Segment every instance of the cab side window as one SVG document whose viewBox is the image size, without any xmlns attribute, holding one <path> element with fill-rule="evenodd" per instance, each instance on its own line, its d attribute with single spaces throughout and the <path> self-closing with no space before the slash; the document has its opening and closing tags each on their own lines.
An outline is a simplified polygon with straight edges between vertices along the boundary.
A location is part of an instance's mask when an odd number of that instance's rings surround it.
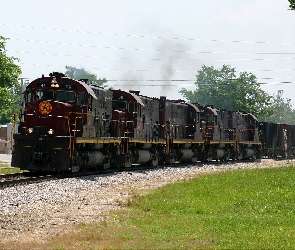
<svg viewBox="0 0 295 250">
<path fill-rule="evenodd" d="M 93 99 L 91 95 L 89 95 L 88 102 L 88 111 L 92 111 L 92 106 L 93 102 L 92 104 Z"/>
<path fill-rule="evenodd" d="M 29 102 L 33 101 L 33 89 L 28 89 L 26 92 L 25 98 L 26 102 Z"/>
<path fill-rule="evenodd" d="M 85 93 L 81 92 L 78 94 L 78 101 L 77 99 L 78 103 L 78 106 L 82 106 L 85 105 Z"/>
<path fill-rule="evenodd" d="M 135 107 L 134 102 L 129 102 L 128 110 L 131 114 L 132 113 L 135 111 Z"/>
</svg>

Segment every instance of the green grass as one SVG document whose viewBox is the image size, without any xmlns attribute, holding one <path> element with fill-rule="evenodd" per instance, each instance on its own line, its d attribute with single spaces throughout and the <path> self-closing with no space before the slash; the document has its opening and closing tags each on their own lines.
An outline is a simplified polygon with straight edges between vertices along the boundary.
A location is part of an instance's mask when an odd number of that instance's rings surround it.
<svg viewBox="0 0 295 250">
<path fill-rule="evenodd" d="M 191 181 L 172 184 L 160 189 L 151 192 L 144 196 L 135 193 L 131 199 L 124 203 L 124 211 L 116 212 L 112 215 L 113 220 L 90 225 L 83 223 L 78 226 L 79 234 L 65 235 L 55 240 L 55 247 L 62 246 L 67 249 L 201 249 L 294 249 L 295 242 L 295 168 L 287 167 L 286 168 L 243 170 L 229 172 L 218 174 L 202 175 Z"/>
<path fill-rule="evenodd" d="M 21 172 L 19 168 L 14 168 L 10 166 L 10 163 L 4 162 L 0 162 L 0 174 L 18 173 Z"/>
</svg>

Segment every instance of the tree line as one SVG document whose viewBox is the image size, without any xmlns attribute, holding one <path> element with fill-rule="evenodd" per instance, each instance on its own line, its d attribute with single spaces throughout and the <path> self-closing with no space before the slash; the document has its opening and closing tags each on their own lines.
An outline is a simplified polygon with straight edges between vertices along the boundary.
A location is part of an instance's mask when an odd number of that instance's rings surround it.
<svg viewBox="0 0 295 250">
<path fill-rule="evenodd" d="M 222 69 L 217 69 L 212 66 L 207 66 L 203 65 L 196 76 L 196 90 L 189 90 L 182 88 L 180 92 L 190 103 L 198 103 L 205 106 L 208 105 L 212 105 L 217 108 L 236 111 L 243 111 L 251 113 L 257 117 L 260 121 L 264 121 L 276 123 L 282 123 L 295 124 L 295 111 L 291 104 L 291 99 L 285 98 L 283 96 L 283 90 L 279 90 L 276 94 L 271 95 L 261 89 L 260 85 L 257 81 L 256 76 L 251 73 L 245 72 L 238 74 L 234 68 L 228 65 L 223 65 Z"/>
<path fill-rule="evenodd" d="M 21 73 L 21 67 L 17 65 L 18 59 L 13 57 L 9 57 L 6 53 L 5 43 L 8 39 L 0 35 L 0 125 L 12 121 L 13 115 L 17 111 L 20 100 L 21 92 L 20 85 L 18 80 Z"/>
<path fill-rule="evenodd" d="M 295 10 L 295 0 L 289 0 L 289 6 L 291 10 Z"/>
</svg>

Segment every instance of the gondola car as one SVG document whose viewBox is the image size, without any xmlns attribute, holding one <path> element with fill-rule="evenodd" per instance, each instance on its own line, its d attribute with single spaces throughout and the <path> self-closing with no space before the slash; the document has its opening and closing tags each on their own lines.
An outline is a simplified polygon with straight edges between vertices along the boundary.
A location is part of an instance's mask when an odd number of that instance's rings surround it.
<svg viewBox="0 0 295 250">
<path fill-rule="evenodd" d="M 295 141 L 294 130 L 294 126 L 286 124 L 278 123 L 279 124 L 264 122 L 260 122 L 259 125 L 260 139 L 262 143 L 263 151 L 263 156 L 268 158 L 275 159 L 285 159 L 294 157 L 294 145 Z"/>
</svg>

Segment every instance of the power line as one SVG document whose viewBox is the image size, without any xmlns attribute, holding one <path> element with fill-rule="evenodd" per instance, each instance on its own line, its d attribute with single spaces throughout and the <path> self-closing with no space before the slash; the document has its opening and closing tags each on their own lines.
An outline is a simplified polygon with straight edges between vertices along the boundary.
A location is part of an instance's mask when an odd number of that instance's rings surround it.
<svg viewBox="0 0 295 250">
<path fill-rule="evenodd" d="M 97 35 L 118 36 L 124 37 L 145 38 L 159 39 L 178 40 L 191 41 L 212 42 L 216 42 L 235 43 L 239 43 L 260 44 L 273 44 L 290 45 L 294 45 L 295 43 L 287 42 L 280 42 L 258 41 L 236 40 L 213 39 L 208 39 L 190 38 L 178 37 L 174 37 L 154 36 L 141 35 L 131 34 L 109 33 L 101 32 L 85 31 L 77 30 L 59 29 L 55 28 L 39 27 L 35 26 L 23 25 L 9 24 L 1 23 L 0 25 L 21 28 L 36 29 L 53 31 L 64 32 L 76 33 L 85 34 Z"/>
<path fill-rule="evenodd" d="M 113 71 L 120 71 L 147 72 L 162 72 L 165 70 L 157 69 L 136 69 L 120 68 L 122 69 L 115 68 L 111 68 L 95 67 L 91 67 L 86 69 L 92 70 L 96 70 Z M 246 70 L 244 71 L 251 72 L 278 72 L 291 71 L 295 71 L 295 69 L 290 68 L 288 69 L 264 69 L 258 70 L 254 69 Z M 18 64 L 25 65 L 37 66 L 50 67 L 61 68 L 65 68 L 65 65 L 55 65 L 51 64 L 31 63 L 25 63 L 21 62 Z M 196 73 L 195 69 L 194 71 L 184 70 L 174 70 L 174 72 L 179 73 L 191 73 L 195 74 Z M 283 77 L 286 78 L 291 78 L 289 77 Z M 276 79 L 274 78 L 269 78 L 270 79 Z M 269 79 L 267 78 L 265 78 L 265 79 Z"/>
<path fill-rule="evenodd" d="M 157 79 L 159 80 L 153 79 L 143 79 L 139 80 L 127 79 L 123 80 L 113 79 L 107 80 L 109 82 L 137 82 L 137 84 L 130 84 L 128 85 L 124 84 L 124 86 L 179 86 L 179 84 L 175 85 L 169 84 L 159 85 L 147 84 L 149 85 L 141 84 L 139 83 L 142 82 L 194 82 L 194 84 L 186 84 L 180 86 L 182 86 L 186 85 L 187 86 L 199 85 L 197 82 L 196 84 L 196 80 L 175 79 L 167 80 Z M 293 81 L 284 81 L 278 82 L 258 82 L 256 83 L 262 85 L 269 84 L 294 84 L 295 82 Z M 199 86 L 208 85 L 214 85 L 212 84 L 199 84 L 201 85 Z M 230 85 L 227 83 L 225 83 L 221 85 Z M 115 86 L 123 86 L 121 85 L 112 85 Z"/>
<path fill-rule="evenodd" d="M 104 68 L 96 67 L 92 67 L 87 69 L 96 70 L 114 71 L 126 71 L 143 72 L 162 72 L 165 70 L 157 69 L 134 69 L 120 68 L 122 69 L 114 68 Z M 65 68 L 65 65 L 55 65 L 49 64 L 31 63 L 24 63 L 20 62 L 19 64 L 24 65 L 39 66 L 50 67 L 61 68 Z M 181 70 L 174 70 L 174 72 L 179 73 L 190 73 L 194 72 L 195 74 L 195 71 Z"/>
<path fill-rule="evenodd" d="M 137 86 L 142 87 L 147 86 L 151 87 L 152 86 L 159 86 L 163 87 L 168 86 L 182 86 L 180 87 L 199 85 L 194 79 L 106 79 L 108 83 L 109 82 L 124 82 L 124 86 Z M 193 82 L 193 84 L 184 84 L 178 85 L 180 84 L 143 84 L 140 82 Z M 273 84 L 295 84 L 295 81 L 276 81 L 274 82 L 258 82 L 256 83 L 262 85 Z M 258 78 L 261 79 L 269 79 L 273 80 L 276 79 L 281 79 L 279 78 Z M 122 86 L 122 84 L 113 84 L 110 86 Z M 126 82 L 136 82 L 136 84 L 126 84 Z M 214 85 L 212 84 L 200 84 L 201 86 L 208 85 Z M 225 83 L 221 85 L 230 85 L 227 83 Z M 25 79 L 31 79 L 29 78 L 22 78 Z M 288 77 L 291 78 L 295 78 L 293 77 Z"/>
<path fill-rule="evenodd" d="M 295 53 L 291 52 L 255 52 L 251 53 L 239 52 L 230 52 L 202 51 L 176 50 L 162 50 L 156 49 L 152 50 L 148 50 L 141 48 L 134 48 L 116 47 L 96 45 L 75 44 L 67 43 L 58 43 L 46 41 L 26 39 L 16 38 L 14 40 L 30 42 L 36 42 L 48 44 L 83 47 L 98 48 L 139 51 L 158 52 L 170 51 L 171 52 L 180 53 L 211 54 L 222 54 L 245 55 L 294 55 Z M 271 42 L 251 41 L 247 41 L 237 40 L 231 41 L 212 39 L 213 40 L 202 39 L 198 39 L 174 38 L 146 36 L 133 35 L 104 33 L 100 32 L 99 33 L 95 32 L 79 31 L 59 29 L 54 29 L 22 25 L 18 25 L 0 24 L 0 25 L 4 25 L 16 27 L 57 31 L 64 32 L 81 33 L 99 35 L 107 35 L 131 37 L 143 38 L 147 38 L 170 39 L 195 41 L 218 42 L 223 42 L 261 44 L 280 44 L 291 45 L 295 44 L 295 43 L 281 43 Z M 117 59 L 115 60 L 130 60 L 153 61 L 161 61 L 163 58 L 145 58 L 123 57 L 104 57 L 92 55 L 77 55 L 53 53 L 40 52 L 28 51 L 15 51 L 11 50 L 12 52 L 21 53 L 43 55 L 62 56 L 73 57 L 71 56 L 90 58 Z M 219 59 L 213 60 L 207 59 L 201 60 L 185 59 L 179 58 L 176 60 L 191 61 L 212 61 L 223 62 L 246 61 L 263 61 L 286 60 L 294 60 L 295 58 L 255 58 L 225 59 Z M 136 69 L 131 69 L 91 68 L 94 69 L 104 70 L 121 71 L 153 72 L 160 72 L 164 70 Z M 271 70 L 267 69 L 259 70 L 253 69 L 255 70 L 247 70 L 253 72 L 273 72 L 294 71 L 295 69 L 283 69 Z M 261 82 L 260 84 L 293 84 L 293 82 L 287 81 L 282 82 L 277 82 L 265 83 Z M 174 71 L 175 72 L 196 72 L 194 71 L 182 70 Z M 258 79 L 272 80 L 279 78 L 260 78 Z M 41 66 L 42 64 L 35 63 L 30 65 Z M 57 67 L 54 65 L 42 65 L 44 66 Z M 58 67 L 63 67 L 65 66 L 56 66 Z"/>
<path fill-rule="evenodd" d="M 55 42 L 39 40 L 26 39 L 18 38 L 8 38 L 11 40 L 19 41 L 24 42 L 28 42 L 41 43 L 53 45 L 72 46 L 78 47 L 93 48 L 99 48 L 117 50 L 137 51 L 156 52 L 167 52 L 182 53 L 203 54 L 220 54 L 241 55 L 295 55 L 295 52 L 251 52 L 253 53 L 245 52 L 235 52 L 213 51 L 202 51 L 180 50 L 171 50 L 153 49 L 133 48 L 119 47 L 109 46 L 97 45 L 77 44 L 73 43 Z"/>
<path fill-rule="evenodd" d="M 89 58 L 97 58 L 119 60 L 130 60 L 153 61 L 159 61 L 163 58 L 151 58 L 149 59 L 145 58 L 123 57 L 104 57 L 92 55 L 74 55 L 57 53 L 53 53 L 26 51 L 11 50 L 12 52 L 19 53 L 33 54 L 42 55 L 63 56 L 72 57 L 72 56 Z M 178 58 L 178 60 L 189 61 L 195 62 L 198 61 L 209 61 L 226 62 L 249 61 L 263 61 L 286 60 L 294 60 L 295 58 L 255 58 L 225 59 L 202 59 L 204 60 L 196 59 L 186 59 Z M 291 52 L 256 52 L 252 53 L 236 52 L 229 52 L 226 54 L 250 55 L 248 54 L 265 55 L 291 55 L 295 54 L 295 53 Z M 147 51 L 162 52 L 167 50 L 145 50 L 141 48 L 130 48 L 105 46 L 93 45 L 89 45 L 91 47 L 99 47 L 113 49 L 143 51 Z M 0 25 L 4 25 L 25 28 L 40 29 L 69 32 L 85 32 L 83 31 L 76 31 L 57 29 L 52 29 L 32 26 L 18 25 L 0 24 Z M 209 51 L 193 51 L 175 50 L 171 50 L 171 52 L 178 52 L 176 53 L 182 52 L 204 54 L 223 54 L 223 52 Z M 50 44 L 59 44 L 69 46 L 69 45 L 78 46 L 82 46 L 84 47 L 88 45 L 79 44 L 61 43 L 56 43 L 38 40 L 34 42 L 42 42 Z M 249 70 L 253 72 L 262 71 L 269 72 L 275 70 Z M 15 38 L 18 40 L 25 41 L 29 41 L 31 42 L 35 40 L 21 39 Z M 102 33 L 88 32 L 89 33 L 101 34 Z M 289 70 L 291 69 L 276 70 L 281 71 Z M 143 72 L 148 70 L 136 70 Z M 116 69 L 105 69 L 108 70 L 118 70 Z M 215 39 L 211 41 L 219 41 Z M 144 35 L 139 37 L 145 37 Z M 185 70 L 180 72 L 186 72 Z M 239 42 L 237 41 L 231 41 L 234 42 Z M 284 43 L 287 44 L 292 44 L 290 43 Z M 200 38 L 196 40 L 201 40 Z M 262 43 L 261 41 L 257 43 Z M 264 43 L 269 43 L 268 41 Z"/>
<path fill-rule="evenodd" d="M 103 56 L 89 55 L 69 54 L 56 53 L 42 52 L 29 51 L 13 50 L 8 50 L 6 51 L 17 53 L 30 54 L 41 55 L 58 56 L 73 57 L 94 58 L 106 59 L 119 60 L 129 60 L 150 61 L 161 61 L 166 59 L 164 58 L 146 58 L 126 57 L 115 57 Z M 273 58 L 254 58 L 228 59 L 195 59 L 179 58 L 175 58 L 174 61 L 178 60 L 183 61 L 200 62 L 207 61 L 224 62 L 228 62 L 249 61 L 266 61 L 285 60 L 295 60 L 295 58 L 281 58 L 277 59 Z"/>
<path fill-rule="evenodd" d="M 175 84 L 142 84 L 138 85 L 132 84 L 125 84 L 123 85 L 118 84 L 112 85 L 111 86 L 115 87 L 119 86 L 123 87 L 121 86 L 128 87 L 136 86 L 139 87 L 172 87 L 179 86 L 181 85 Z M 188 84 L 186 85 L 182 85 L 180 86 L 182 87 L 189 86 L 193 86 L 193 84 Z"/>
<path fill-rule="evenodd" d="M 172 79 L 168 80 L 162 79 L 143 79 L 139 80 L 133 79 L 107 79 L 108 82 L 138 82 L 144 81 L 145 82 L 194 82 L 197 80 L 183 79 Z"/>
</svg>

